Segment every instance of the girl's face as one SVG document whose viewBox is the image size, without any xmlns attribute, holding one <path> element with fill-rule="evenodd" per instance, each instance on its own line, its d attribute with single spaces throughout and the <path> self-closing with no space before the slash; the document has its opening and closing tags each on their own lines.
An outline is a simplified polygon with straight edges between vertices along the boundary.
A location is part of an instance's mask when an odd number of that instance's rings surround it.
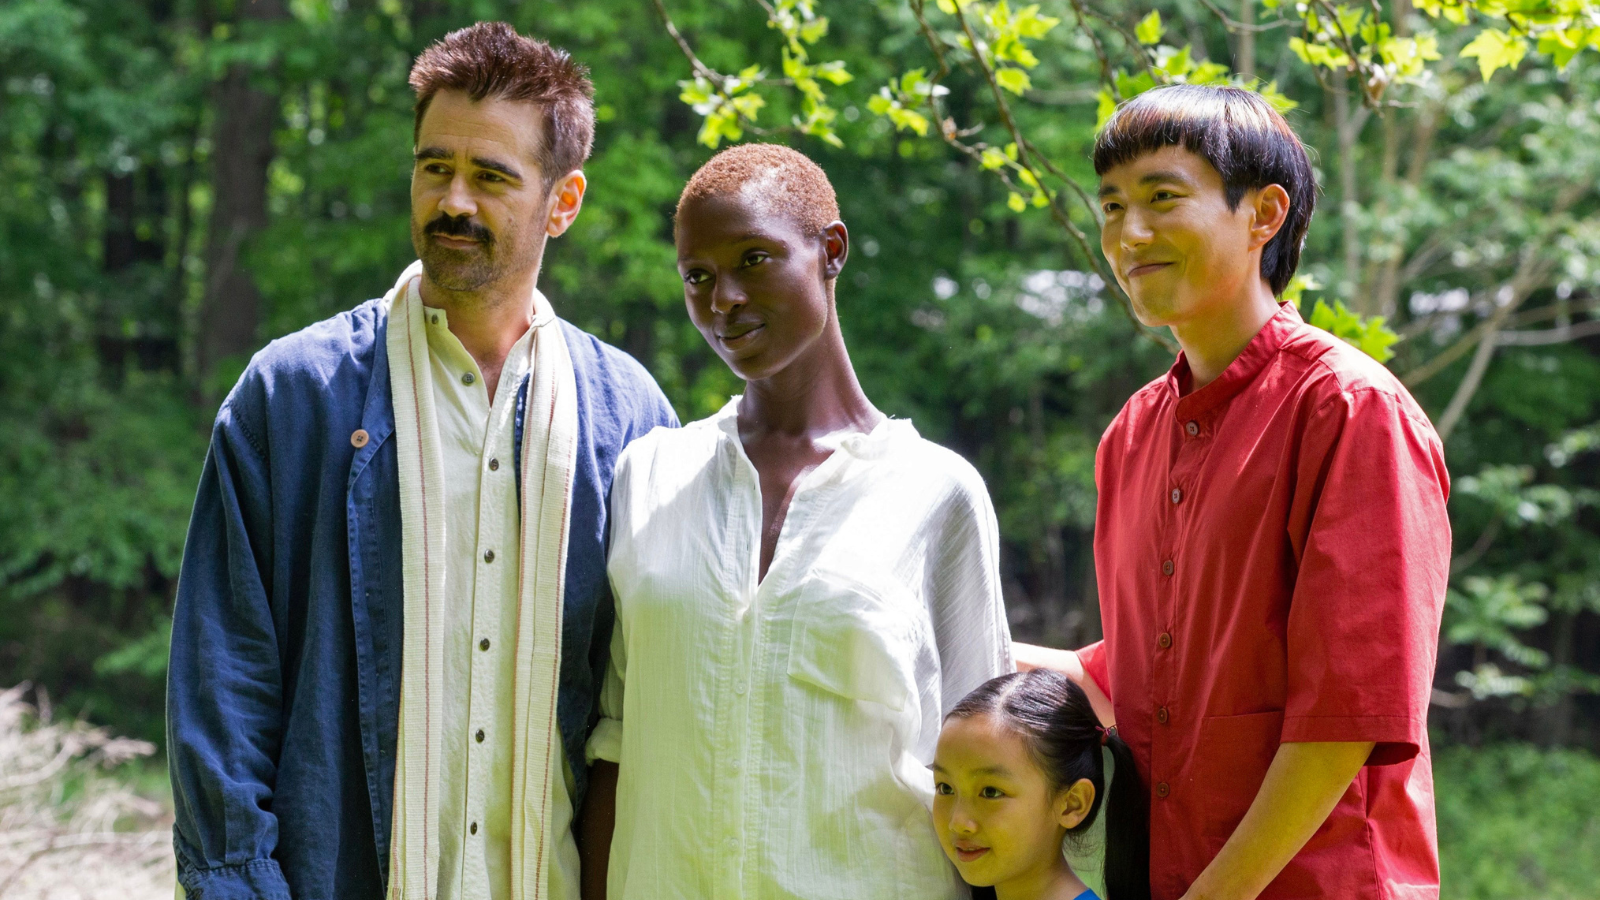
<svg viewBox="0 0 1600 900">
<path fill-rule="evenodd" d="M 1093 799 L 1093 785 L 1086 778 L 1064 789 L 1054 789 L 1020 736 L 989 714 L 946 721 L 938 741 L 933 768 L 936 786 L 932 815 L 942 847 L 967 883 L 976 886 L 1014 885 L 1024 897 L 1037 892 L 1026 887 L 1037 884 L 1040 892 L 1067 867 L 1060 847 L 1065 832 L 1083 820 Z"/>
</svg>

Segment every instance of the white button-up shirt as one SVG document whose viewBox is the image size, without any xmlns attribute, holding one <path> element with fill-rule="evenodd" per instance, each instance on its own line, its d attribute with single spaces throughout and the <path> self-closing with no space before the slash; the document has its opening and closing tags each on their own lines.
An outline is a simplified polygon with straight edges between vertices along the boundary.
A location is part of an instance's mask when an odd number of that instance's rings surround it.
<svg viewBox="0 0 1600 900">
<path fill-rule="evenodd" d="M 866 900 L 955 898 L 966 892 L 941 850 L 931 823 L 931 761 L 943 713 L 981 682 L 1013 669 L 998 579 L 996 519 L 982 479 L 961 456 L 920 438 L 909 421 L 885 420 L 871 434 L 848 435 L 795 489 L 769 571 L 757 584 L 762 505 L 757 472 L 738 438 L 735 397 L 719 414 L 677 430 L 658 429 L 632 444 L 619 459 L 612 495 L 611 576 L 618 612 L 600 724 L 588 745 L 589 756 L 621 763 L 608 887 L 612 900 L 655 898 Z"/>
<path fill-rule="evenodd" d="M 444 467 L 446 503 L 447 596 L 441 774 L 439 900 L 508 900 L 512 897 L 511 828 L 514 684 L 520 593 L 517 558 L 520 549 L 520 515 L 514 457 L 515 402 L 518 386 L 529 371 L 531 330 L 509 351 L 492 402 L 478 366 L 449 328 L 446 311 L 426 308 L 429 361 Z M 579 863 L 571 831 L 571 776 L 557 741 L 553 758 L 567 778 L 554 780 L 552 820 L 556 843 L 547 876 L 551 900 L 577 900 Z"/>
</svg>

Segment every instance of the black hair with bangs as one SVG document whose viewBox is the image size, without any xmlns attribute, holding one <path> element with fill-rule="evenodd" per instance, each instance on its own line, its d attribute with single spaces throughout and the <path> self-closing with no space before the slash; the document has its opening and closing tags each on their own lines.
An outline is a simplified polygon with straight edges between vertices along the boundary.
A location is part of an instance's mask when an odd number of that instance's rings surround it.
<svg viewBox="0 0 1600 900">
<path fill-rule="evenodd" d="M 1246 192 L 1275 184 L 1282 185 L 1290 200 L 1285 223 L 1262 251 L 1261 272 L 1275 296 L 1281 294 L 1293 277 L 1316 202 L 1316 180 L 1305 148 L 1283 116 L 1258 94 L 1238 87 L 1177 84 L 1154 88 L 1121 104 L 1096 137 L 1093 152 L 1094 169 L 1101 177 L 1112 168 L 1168 146 L 1179 146 L 1205 159 L 1221 176 L 1228 205 L 1235 210 Z"/>
</svg>

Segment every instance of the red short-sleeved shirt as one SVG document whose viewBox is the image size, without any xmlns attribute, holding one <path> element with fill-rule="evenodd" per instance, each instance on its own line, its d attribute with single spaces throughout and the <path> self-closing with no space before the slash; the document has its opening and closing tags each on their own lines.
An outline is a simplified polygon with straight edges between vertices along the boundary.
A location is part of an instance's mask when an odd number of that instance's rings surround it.
<svg viewBox="0 0 1600 900">
<path fill-rule="evenodd" d="M 1387 369 L 1326 332 L 1306 325 L 1292 305 L 1284 305 L 1217 380 L 1183 397 L 1186 361 L 1132 397 L 1101 440 L 1097 461 L 1098 502 L 1095 553 L 1105 639 L 1080 652 L 1088 672 L 1113 700 L 1120 732 L 1139 759 L 1151 793 L 1151 879 L 1154 898 L 1179 898 L 1215 855 L 1253 801 L 1280 742 L 1375 741 L 1373 755 L 1322 827 L 1261 898 L 1437 898 L 1439 889 L 1433 793 L 1425 725 L 1449 564 L 1448 481 L 1441 443 L 1421 409 Z"/>
</svg>

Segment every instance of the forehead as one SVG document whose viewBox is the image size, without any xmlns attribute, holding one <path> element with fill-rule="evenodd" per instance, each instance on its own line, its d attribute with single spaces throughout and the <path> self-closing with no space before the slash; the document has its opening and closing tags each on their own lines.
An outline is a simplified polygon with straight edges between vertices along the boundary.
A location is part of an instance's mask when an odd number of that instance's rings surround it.
<svg viewBox="0 0 1600 900">
<path fill-rule="evenodd" d="M 1108 169 L 1100 178 L 1101 194 L 1130 190 L 1142 183 L 1146 184 L 1162 180 L 1173 180 L 1187 182 L 1198 188 L 1213 187 L 1220 191 L 1223 186 L 1221 174 L 1203 157 L 1179 145 L 1166 145 L 1155 150 L 1144 153 Z"/>
<path fill-rule="evenodd" d="M 799 223 L 778 204 L 771 203 L 754 182 L 747 182 L 737 190 L 684 199 L 676 216 L 674 234 L 680 257 L 706 252 L 759 239 L 796 243 L 804 239 Z"/>
<path fill-rule="evenodd" d="M 454 153 L 473 155 L 510 157 L 524 161 L 536 160 L 541 138 L 542 118 L 538 104 L 495 97 L 474 100 L 464 91 L 442 90 L 434 95 L 420 124 L 417 139 L 418 149 L 438 147 Z"/>
<path fill-rule="evenodd" d="M 1014 730 L 1002 726 L 992 715 L 985 714 L 962 718 L 954 718 L 947 721 L 941 732 L 936 749 L 936 763 L 950 775 L 973 769 L 1000 766 L 1017 776 L 1036 768 L 1026 744 Z"/>
</svg>

